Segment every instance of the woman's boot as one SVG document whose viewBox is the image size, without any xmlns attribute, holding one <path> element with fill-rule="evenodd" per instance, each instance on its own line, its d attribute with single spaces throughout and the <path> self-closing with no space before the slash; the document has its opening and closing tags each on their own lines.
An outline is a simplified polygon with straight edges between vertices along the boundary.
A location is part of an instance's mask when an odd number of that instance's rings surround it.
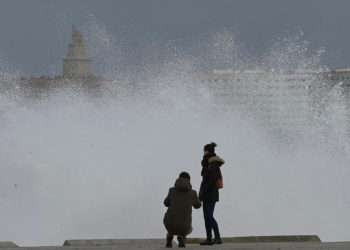
<svg viewBox="0 0 350 250">
<path fill-rule="evenodd" d="M 214 243 L 215 242 L 211 240 L 213 239 L 207 239 L 204 241 L 200 242 L 200 245 L 213 245 Z"/>
</svg>

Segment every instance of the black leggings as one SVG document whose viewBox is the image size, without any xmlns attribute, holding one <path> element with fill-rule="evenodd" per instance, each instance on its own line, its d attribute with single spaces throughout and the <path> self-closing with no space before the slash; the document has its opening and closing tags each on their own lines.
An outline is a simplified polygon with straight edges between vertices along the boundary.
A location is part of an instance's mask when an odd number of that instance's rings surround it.
<svg viewBox="0 0 350 250">
<path fill-rule="evenodd" d="M 203 201 L 203 211 L 205 223 L 207 238 L 209 240 L 213 239 L 212 238 L 212 229 L 214 232 L 215 239 L 220 239 L 220 234 L 217 222 L 214 217 L 214 211 L 216 203 L 217 202 Z"/>
</svg>

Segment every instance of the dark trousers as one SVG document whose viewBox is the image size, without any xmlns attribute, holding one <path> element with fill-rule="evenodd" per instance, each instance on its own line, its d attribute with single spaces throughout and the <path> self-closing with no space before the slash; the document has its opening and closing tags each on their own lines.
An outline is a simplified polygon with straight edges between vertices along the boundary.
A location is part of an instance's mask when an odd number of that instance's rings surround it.
<svg viewBox="0 0 350 250">
<path fill-rule="evenodd" d="M 220 234 L 217 222 L 214 217 L 214 211 L 216 203 L 217 202 L 203 201 L 203 212 L 204 216 L 207 239 L 210 240 L 212 239 L 212 229 L 214 232 L 215 239 L 220 239 Z"/>
</svg>

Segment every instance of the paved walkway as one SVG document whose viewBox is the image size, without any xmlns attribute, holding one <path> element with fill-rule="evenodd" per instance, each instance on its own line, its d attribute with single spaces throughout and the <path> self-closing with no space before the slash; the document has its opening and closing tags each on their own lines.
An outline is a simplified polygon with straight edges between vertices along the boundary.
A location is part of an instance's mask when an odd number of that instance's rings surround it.
<svg viewBox="0 0 350 250">
<path fill-rule="evenodd" d="M 321 243 L 317 242 L 297 242 L 293 243 L 228 243 L 220 245 L 208 246 L 201 246 L 197 244 L 188 244 L 186 248 L 196 250 L 194 249 L 237 250 L 350 250 L 350 242 L 339 242 L 329 243 L 325 242 Z M 100 242 L 93 242 L 86 240 L 85 245 L 77 244 L 74 246 L 59 246 L 47 247 L 49 246 L 41 247 L 20 247 L 6 246 L 0 247 L 0 250 L 121 250 L 158 250 L 165 249 L 165 240 L 155 239 L 143 240 L 109 240 L 110 242 L 106 245 L 104 245 Z M 174 244 L 174 249 L 178 248 L 176 244 Z"/>
</svg>

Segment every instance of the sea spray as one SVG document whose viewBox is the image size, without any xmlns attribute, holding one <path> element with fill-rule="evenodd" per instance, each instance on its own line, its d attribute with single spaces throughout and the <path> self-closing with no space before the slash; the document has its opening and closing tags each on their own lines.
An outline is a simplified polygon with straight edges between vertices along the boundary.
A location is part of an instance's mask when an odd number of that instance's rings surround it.
<svg viewBox="0 0 350 250">
<path fill-rule="evenodd" d="M 235 90 L 226 90 L 233 94 L 227 102 L 215 91 L 223 85 L 209 84 L 197 77 L 200 58 L 171 54 L 164 57 L 168 60 L 145 65 L 145 70 L 135 77 L 125 73 L 105 72 L 111 78 L 101 89 L 99 96 L 90 97 L 83 89 L 67 86 L 40 96 L 27 95 L 27 88 L 16 84 L 18 77 L 1 81 L 2 86 L 11 86 L 0 94 L 0 156 L 1 160 L 0 193 L 0 214 L 2 223 L 7 226 L 0 229 L 1 240 L 12 240 L 21 245 L 61 244 L 65 238 L 111 238 L 164 237 L 165 233 L 162 223 L 164 209 L 161 202 L 180 171 L 185 170 L 191 172 L 194 189 L 199 189 L 202 146 L 212 140 L 218 143 L 218 152 L 227 162 L 223 169 L 225 185 L 216 211 L 223 235 L 286 234 L 319 234 L 323 240 L 341 240 L 349 237 L 347 230 L 349 200 L 345 191 L 348 187 L 347 113 L 344 96 L 336 89 L 321 95 L 318 101 L 326 103 L 316 109 L 312 97 L 308 95 L 308 88 L 316 79 L 287 81 L 288 67 L 295 72 L 295 66 L 308 65 L 305 70 L 319 67 L 318 61 L 306 62 L 310 58 L 303 42 L 287 40 L 286 45 L 296 49 L 287 50 L 289 63 L 281 70 L 265 69 L 265 63 L 283 58 L 284 49 L 256 60 L 255 69 L 267 72 L 267 77 L 257 79 L 246 73 L 247 66 L 241 61 L 236 73 L 241 80 L 239 88 L 232 82 L 225 83 L 246 96 L 238 104 Z M 195 212 L 193 220 L 194 236 L 205 235 L 201 212 Z M 226 30 L 223 44 L 233 42 Z M 226 44 L 227 48 L 238 53 L 236 47 Z M 230 60 L 226 56 L 223 61 L 228 68 Z M 221 45 L 216 34 L 216 49 Z M 109 65 L 108 70 L 120 68 Z M 292 90 L 296 84 L 300 92 Z M 104 40 L 104 31 L 93 35 L 100 34 Z M 299 126 L 295 125 L 293 118 L 297 119 Z M 204 51 L 212 55 L 215 51 Z"/>
</svg>

